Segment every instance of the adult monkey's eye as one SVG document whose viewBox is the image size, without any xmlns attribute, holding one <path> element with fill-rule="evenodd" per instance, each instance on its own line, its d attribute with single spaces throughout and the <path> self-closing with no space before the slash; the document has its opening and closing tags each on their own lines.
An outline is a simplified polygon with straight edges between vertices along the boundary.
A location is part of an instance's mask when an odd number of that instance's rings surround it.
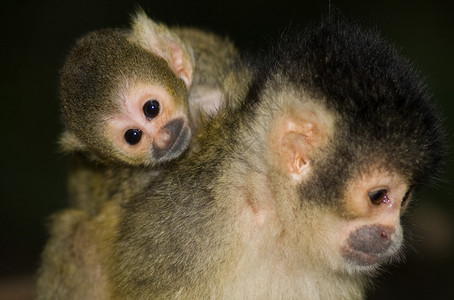
<svg viewBox="0 0 454 300">
<path fill-rule="evenodd" d="M 131 145 L 135 145 L 140 142 L 142 135 L 142 131 L 139 129 L 130 129 L 125 132 L 124 137 L 127 143 Z"/>
<path fill-rule="evenodd" d="M 388 202 L 387 190 L 383 189 L 375 191 L 371 192 L 368 193 L 368 195 L 370 200 L 373 204 L 377 205 Z"/>
<path fill-rule="evenodd" d="M 148 119 L 152 119 L 156 117 L 159 114 L 160 108 L 159 102 L 156 100 L 150 100 L 146 102 L 143 107 L 143 111 L 145 115 Z"/>
<path fill-rule="evenodd" d="M 410 196 L 411 190 L 408 190 L 404 196 L 401 203 L 401 206 L 405 206 L 405 205 L 408 200 Z"/>
</svg>

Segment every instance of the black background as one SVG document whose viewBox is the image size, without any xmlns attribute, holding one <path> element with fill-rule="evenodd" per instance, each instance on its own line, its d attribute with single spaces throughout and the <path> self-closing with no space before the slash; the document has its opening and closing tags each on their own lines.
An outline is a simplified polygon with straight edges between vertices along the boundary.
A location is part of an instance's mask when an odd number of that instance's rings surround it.
<svg viewBox="0 0 454 300">
<path fill-rule="evenodd" d="M 19 299 L 28 299 L 31 280 L 39 261 L 39 255 L 46 239 L 45 219 L 48 215 L 66 205 L 65 192 L 66 160 L 57 151 L 56 141 L 61 128 L 58 111 L 57 74 L 67 52 L 76 39 L 89 31 L 107 27 L 125 27 L 138 4 L 153 18 L 168 24 L 192 25 L 230 36 L 242 48 L 258 48 L 265 44 L 269 36 L 276 35 L 291 23 L 301 24 L 315 21 L 328 12 L 330 6 L 339 8 L 346 17 L 359 20 L 368 27 L 377 27 L 388 39 L 397 44 L 424 74 L 443 112 L 450 135 L 450 146 L 454 127 L 454 71 L 454 19 L 449 1 L 390 0 L 370 1 L 233 1 L 216 2 L 212 1 L 71 1 L 23 1 L 3 6 L 1 12 L 1 35 L 0 170 L 0 299 L 12 299 L 12 290 Z M 405 219 L 410 231 L 406 262 L 390 266 L 375 281 L 375 288 L 369 295 L 368 299 L 454 299 L 454 207 L 452 183 L 454 178 L 453 156 L 450 156 L 443 181 L 434 187 L 428 188 L 418 198 Z"/>
</svg>

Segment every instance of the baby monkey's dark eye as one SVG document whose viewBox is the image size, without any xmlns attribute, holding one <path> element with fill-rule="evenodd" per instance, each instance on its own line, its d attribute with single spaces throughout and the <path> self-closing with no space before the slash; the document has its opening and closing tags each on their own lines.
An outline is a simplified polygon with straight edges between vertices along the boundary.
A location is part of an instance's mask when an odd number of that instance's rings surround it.
<svg viewBox="0 0 454 300">
<path fill-rule="evenodd" d="M 379 204 L 388 202 L 387 190 L 383 189 L 382 190 L 372 191 L 374 192 L 369 192 L 368 195 L 370 199 L 371 202 L 376 205 L 380 205 Z"/>
<path fill-rule="evenodd" d="M 135 145 L 140 142 L 142 135 L 142 131 L 139 129 L 130 129 L 128 130 L 127 130 L 124 136 L 125 139 L 127 143 L 131 145 Z"/>
<path fill-rule="evenodd" d="M 160 109 L 159 102 L 156 100 L 150 100 L 146 102 L 143 107 L 143 111 L 145 115 L 148 119 L 152 119 L 156 117 L 159 113 Z"/>
</svg>

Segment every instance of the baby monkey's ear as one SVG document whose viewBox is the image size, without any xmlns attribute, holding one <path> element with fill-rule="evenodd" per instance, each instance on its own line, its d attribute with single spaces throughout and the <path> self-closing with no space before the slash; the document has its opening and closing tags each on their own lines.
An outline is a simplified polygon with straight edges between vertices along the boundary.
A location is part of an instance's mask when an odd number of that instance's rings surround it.
<svg viewBox="0 0 454 300">
<path fill-rule="evenodd" d="M 177 77 L 181 78 L 189 89 L 192 83 L 194 64 L 194 60 L 191 48 L 187 47 L 175 33 L 171 32 L 167 26 L 154 22 L 140 9 L 132 20 L 132 33 L 131 40 L 152 53 L 162 58 L 166 61 Z"/>
<path fill-rule="evenodd" d="M 68 131 L 64 131 L 60 137 L 60 138 L 58 142 L 60 150 L 61 151 L 65 153 L 69 153 L 79 151 L 83 151 L 86 147 L 74 133 Z"/>
</svg>

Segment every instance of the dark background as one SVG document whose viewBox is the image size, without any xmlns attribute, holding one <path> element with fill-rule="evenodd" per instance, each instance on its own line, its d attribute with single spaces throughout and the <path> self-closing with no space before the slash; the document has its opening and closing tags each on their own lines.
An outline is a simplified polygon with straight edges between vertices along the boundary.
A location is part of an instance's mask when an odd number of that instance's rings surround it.
<svg viewBox="0 0 454 300">
<path fill-rule="evenodd" d="M 78 1 L 22 1 L 1 7 L 1 39 L 0 168 L 1 172 L 0 191 L 0 299 L 28 299 L 32 285 L 32 277 L 39 261 L 39 254 L 46 240 L 45 220 L 48 215 L 66 205 L 65 193 L 66 159 L 58 154 L 56 141 L 62 126 L 59 122 L 57 90 L 57 73 L 69 48 L 79 36 L 93 30 L 108 27 L 128 26 L 130 15 L 139 4 L 155 19 L 170 24 L 193 25 L 228 35 L 241 47 L 258 48 L 265 44 L 268 36 L 275 35 L 291 23 L 303 23 L 315 21 L 328 11 L 329 5 L 339 8 L 346 17 L 358 19 L 368 27 L 377 27 L 388 39 L 397 44 L 424 74 L 444 114 L 449 134 L 454 130 L 454 75 L 454 19 L 449 1 L 388 0 L 366 1 L 282 1 L 265 2 L 261 1 L 173 1 Z M 369 295 L 369 299 L 454 299 L 454 208 L 453 193 L 454 165 L 452 155 L 448 161 L 445 176 L 437 186 L 425 189 L 405 219 L 410 231 L 406 262 L 387 267 L 384 273 L 374 281 L 376 287 Z"/>
</svg>

